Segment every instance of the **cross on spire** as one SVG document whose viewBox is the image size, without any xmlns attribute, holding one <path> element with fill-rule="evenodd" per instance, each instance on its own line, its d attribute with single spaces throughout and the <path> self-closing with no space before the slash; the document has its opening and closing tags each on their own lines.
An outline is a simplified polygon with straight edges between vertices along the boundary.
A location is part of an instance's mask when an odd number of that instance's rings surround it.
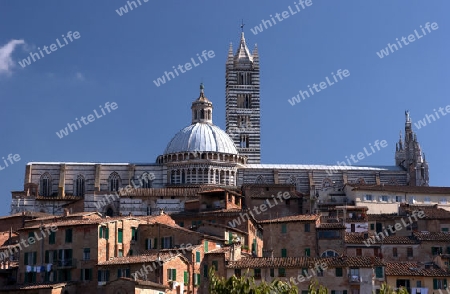
<svg viewBox="0 0 450 294">
<path fill-rule="evenodd" d="M 243 32 L 244 32 L 244 28 L 245 24 L 244 25 L 243 18 L 240 26 L 240 27 L 242 31 Z"/>
</svg>

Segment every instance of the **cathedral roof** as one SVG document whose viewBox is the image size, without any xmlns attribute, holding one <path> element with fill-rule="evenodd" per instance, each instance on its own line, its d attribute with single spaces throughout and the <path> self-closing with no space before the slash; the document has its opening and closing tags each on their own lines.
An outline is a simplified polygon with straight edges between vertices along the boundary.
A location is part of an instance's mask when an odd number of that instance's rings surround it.
<svg viewBox="0 0 450 294">
<path fill-rule="evenodd" d="M 198 122 L 198 123 L 193 124 L 186 127 L 176 134 L 166 147 L 164 154 L 184 152 L 209 152 L 207 151 L 233 154 L 238 154 L 236 147 L 229 135 L 227 134 L 217 126 L 211 124 Z"/>
</svg>

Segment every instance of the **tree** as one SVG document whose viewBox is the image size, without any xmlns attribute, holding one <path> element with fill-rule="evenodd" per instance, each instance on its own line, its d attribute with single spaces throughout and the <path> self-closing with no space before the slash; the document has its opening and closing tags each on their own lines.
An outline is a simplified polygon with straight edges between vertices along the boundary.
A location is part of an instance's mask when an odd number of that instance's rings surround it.
<svg viewBox="0 0 450 294">
<path fill-rule="evenodd" d="M 220 277 L 216 276 L 214 270 L 209 270 L 209 294 L 270 294 L 274 293 L 279 294 L 298 294 L 299 292 L 298 288 L 292 280 L 288 282 L 275 279 L 270 283 L 263 281 L 258 285 L 255 282 L 254 277 L 250 277 L 242 275 L 241 277 L 237 277 L 234 275 L 227 279 L 224 277 Z M 309 294 L 328 294 L 328 290 L 324 287 L 316 282 L 311 282 L 308 288 Z"/>
<path fill-rule="evenodd" d="M 380 288 L 380 290 L 379 294 L 408 294 L 408 292 L 404 287 L 400 287 L 398 290 L 398 291 L 393 290 L 390 286 L 385 283 L 383 283 Z M 373 293 L 375 293 L 374 291 Z"/>
</svg>

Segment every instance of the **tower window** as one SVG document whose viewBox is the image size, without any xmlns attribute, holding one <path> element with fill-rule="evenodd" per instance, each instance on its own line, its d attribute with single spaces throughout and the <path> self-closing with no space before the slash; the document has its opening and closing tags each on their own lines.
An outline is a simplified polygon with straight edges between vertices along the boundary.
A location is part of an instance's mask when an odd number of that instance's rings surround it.
<svg viewBox="0 0 450 294">
<path fill-rule="evenodd" d="M 248 135 L 241 134 L 240 141 L 240 147 L 243 148 L 249 148 L 249 140 Z"/>
<path fill-rule="evenodd" d="M 110 175 L 109 180 L 109 191 L 113 192 L 114 191 L 118 191 L 119 189 L 120 182 L 120 178 L 118 174 L 115 172 L 114 172 Z"/>
<path fill-rule="evenodd" d="M 200 119 L 204 119 L 205 118 L 205 114 L 204 109 L 201 109 L 200 114 Z"/>
<path fill-rule="evenodd" d="M 245 128 L 249 126 L 250 120 L 249 116 L 239 116 L 238 119 L 238 123 L 239 127 L 241 127 Z"/>
<path fill-rule="evenodd" d="M 47 173 L 46 173 L 42 175 L 40 179 L 40 195 L 45 196 L 50 196 L 52 191 L 52 183 L 50 175 Z"/>
<path fill-rule="evenodd" d="M 237 84 L 240 85 L 251 85 L 252 83 L 252 74 L 248 72 L 239 72 L 238 75 L 238 79 Z"/>
<path fill-rule="evenodd" d="M 251 108 L 251 94 L 238 94 L 237 97 L 237 107 L 240 108 Z"/>
<path fill-rule="evenodd" d="M 75 187 L 75 196 L 84 196 L 85 192 L 85 180 L 83 176 L 82 175 L 78 175 L 76 180 Z"/>
</svg>

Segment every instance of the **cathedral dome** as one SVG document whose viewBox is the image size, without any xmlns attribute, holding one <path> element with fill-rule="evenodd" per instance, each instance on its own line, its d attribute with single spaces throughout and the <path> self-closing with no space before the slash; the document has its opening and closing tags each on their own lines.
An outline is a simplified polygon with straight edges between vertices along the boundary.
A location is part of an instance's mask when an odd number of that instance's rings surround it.
<svg viewBox="0 0 450 294">
<path fill-rule="evenodd" d="M 176 134 L 166 147 L 164 154 L 187 152 L 217 152 L 237 155 L 238 152 L 234 143 L 228 134 L 227 134 L 217 126 L 207 123 L 197 122 L 186 127 Z"/>
</svg>

